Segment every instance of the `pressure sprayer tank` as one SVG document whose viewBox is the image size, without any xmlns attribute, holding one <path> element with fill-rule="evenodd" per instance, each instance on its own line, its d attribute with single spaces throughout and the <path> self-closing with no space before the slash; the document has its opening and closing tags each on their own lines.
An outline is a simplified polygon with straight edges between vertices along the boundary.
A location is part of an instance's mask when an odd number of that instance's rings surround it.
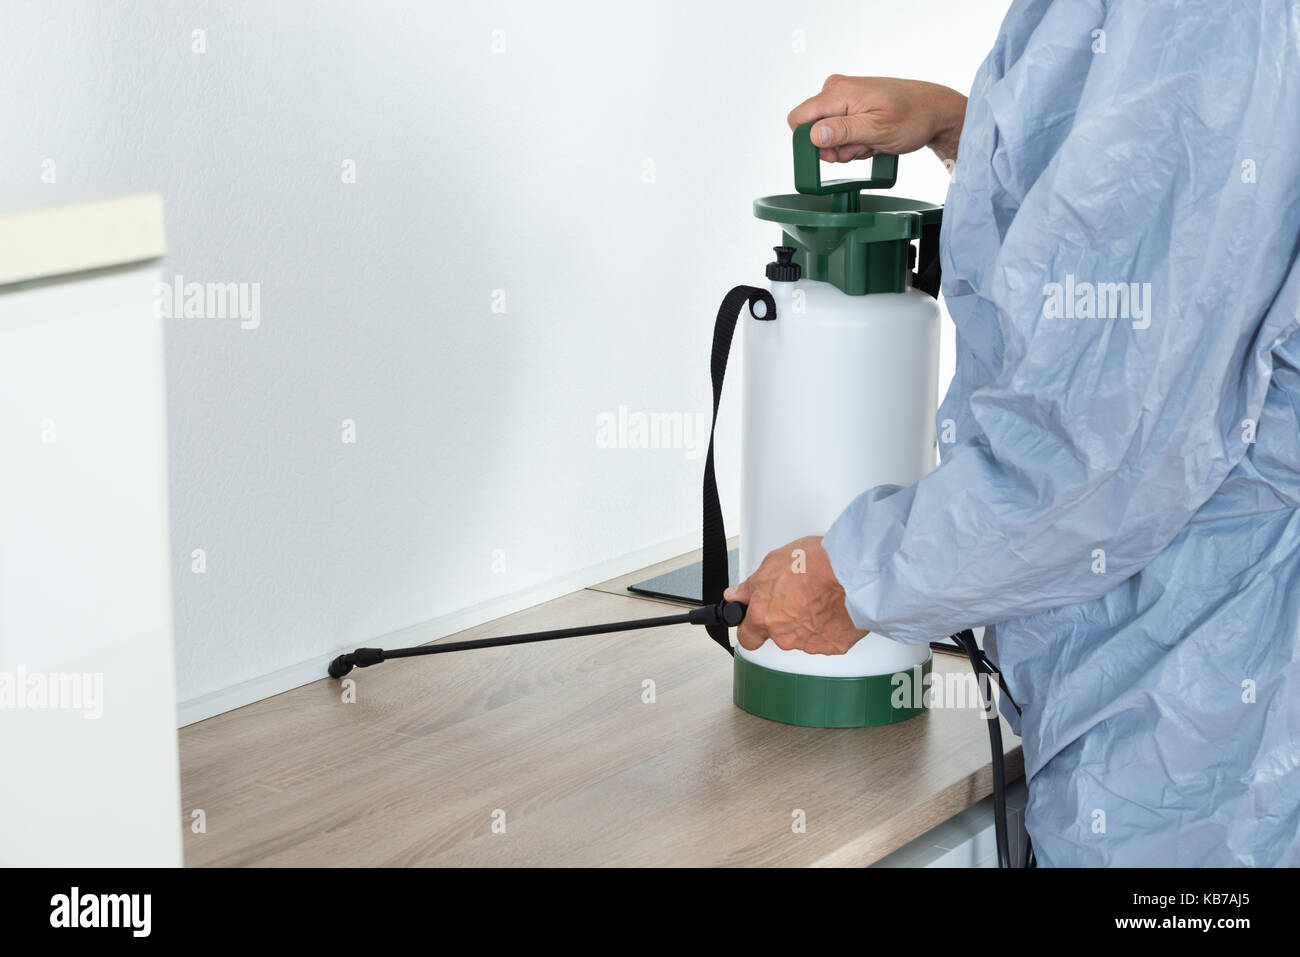
<svg viewBox="0 0 1300 957">
<path fill-rule="evenodd" d="M 795 193 L 755 200 L 755 216 L 783 227 L 782 247 L 768 271 L 776 318 L 742 315 L 744 368 L 741 497 L 740 579 L 753 574 L 768 553 L 804 536 L 823 534 L 855 496 L 877 485 L 915 483 L 934 465 L 940 310 L 933 295 L 913 286 L 914 242 L 921 240 L 922 260 L 936 256 L 942 206 L 861 190 L 893 187 L 898 157 L 874 156 L 871 180 L 821 183 L 818 154 L 806 124 L 794 132 Z M 923 680 L 930 667 L 929 646 L 899 643 L 872 632 L 843 655 L 828 656 L 781 649 L 768 639 L 757 651 L 735 648 L 734 700 L 742 709 L 764 717 L 804 726 L 849 727 L 890 723 L 921 713 Z M 780 558 L 796 564 L 799 555 Z"/>
</svg>

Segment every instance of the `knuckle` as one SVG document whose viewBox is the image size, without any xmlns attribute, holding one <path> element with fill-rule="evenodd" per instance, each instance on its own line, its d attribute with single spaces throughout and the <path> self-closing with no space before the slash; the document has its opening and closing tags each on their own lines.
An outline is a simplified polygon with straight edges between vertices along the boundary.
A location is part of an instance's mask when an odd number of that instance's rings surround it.
<svg viewBox="0 0 1300 957">
<path fill-rule="evenodd" d="M 794 635 L 790 633 L 779 633 L 770 635 L 771 640 L 782 650 L 793 650 L 796 646 L 796 640 Z"/>
</svg>

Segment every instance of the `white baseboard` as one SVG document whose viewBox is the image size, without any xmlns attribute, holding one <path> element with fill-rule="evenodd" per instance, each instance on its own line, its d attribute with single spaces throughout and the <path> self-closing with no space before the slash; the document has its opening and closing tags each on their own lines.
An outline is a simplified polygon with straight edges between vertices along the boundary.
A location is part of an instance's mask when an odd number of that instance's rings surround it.
<svg viewBox="0 0 1300 957">
<path fill-rule="evenodd" d="M 699 548 L 699 536 L 696 532 L 610 559 L 529 588 L 480 603 L 434 619 L 374 638 L 371 645 L 393 647 L 420 644 L 434 640 L 684 554 Z M 353 649 L 356 645 L 324 652 L 309 660 L 177 703 L 178 725 L 182 727 L 307 684 L 325 677 L 326 664 L 335 655 Z M 733 516 L 725 523 L 734 528 L 737 524 Z"/>
</svg>

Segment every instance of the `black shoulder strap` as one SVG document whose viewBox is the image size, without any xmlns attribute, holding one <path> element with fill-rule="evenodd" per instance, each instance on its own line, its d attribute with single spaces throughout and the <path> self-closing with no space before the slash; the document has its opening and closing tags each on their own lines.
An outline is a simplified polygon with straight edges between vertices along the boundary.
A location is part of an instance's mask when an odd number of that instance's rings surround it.
<svg viewBox="0 0 1300 957">
<path fill-rule="evenodd" d="M 714 436 L 726 367 L 737 321 L 742 307 L 748 305 L 752 315 L 760 302 L 764 307 L 755 318 L 769 320 L 776 319 L 775 301 L 769 291 L 755 287 L 740 285 L 731 290 L 722 301 L 715 322 L 711 359 L 711 371 L 713 398 L 713 413 L 703 481 L 702 566 L 702 599 L 705 605 L 718 603 L 729 584 L 726 536 L 716 479 L 714 463 Z M 707 626 L 708 635 L 723 648 L 732 653 L 728 629 L 722 625 Z"/>
<path fill-rule="evenodd" d="M 912 286 L 937 299 L 940 291 L 941 281 L 941 271 L 939 249 L 941 224 L 936 223 L 922 227 L 916 273 L 913 275 Z"/>
</svg>

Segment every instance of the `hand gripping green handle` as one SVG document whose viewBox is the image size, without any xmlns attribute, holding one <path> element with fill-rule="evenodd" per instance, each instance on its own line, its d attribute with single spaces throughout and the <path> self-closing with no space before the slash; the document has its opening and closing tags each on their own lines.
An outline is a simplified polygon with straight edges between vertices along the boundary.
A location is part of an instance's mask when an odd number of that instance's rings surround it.
<svg viewBox="0 0 1300 957">
<path fill-rule="evenodd" d="M 857 212 L 859 208 L 859 193 L 865 189 L 891 189 L 896 183 L 898 157 L 894 154 L 877 153 L 872 158 L 872 177 L 867 180 L 836 180 L 823 183 L 821 179 L 819 149 L 811 142 L 810 131 L 814 123 L 810 122 L 798 126 L 793 133 L 793 153 L 795 188 L 801 194 L 832 195 L 832 212 Z"/>
</svg>

